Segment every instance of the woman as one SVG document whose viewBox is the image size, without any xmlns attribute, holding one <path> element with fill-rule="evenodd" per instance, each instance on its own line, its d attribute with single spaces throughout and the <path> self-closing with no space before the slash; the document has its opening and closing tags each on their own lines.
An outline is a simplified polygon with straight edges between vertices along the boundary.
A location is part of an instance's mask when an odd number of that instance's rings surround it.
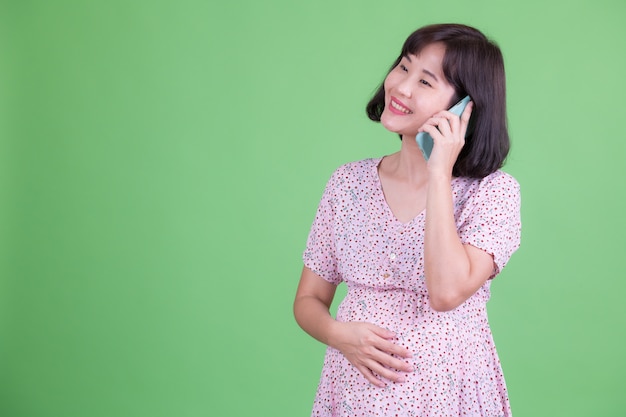
<svg viewBox="0 0 626 417">
<path fill-rule="evenodd" d="M 304 251 L 304 265 L 294 304 L 294 313 L 299 326 L 328 347 L 312 416 L 510 416 L 510 408 L 506 388 L 487 318 L 486 307 L 491 282 L 520 244 L 520 207 L 519 184 L 509 175 L 499 170 L 510 148 L 506 123 L 504 66 L 500 49 L 475 28 L 448 24 L 423 27 L 410 35 L 379 90 L 367 106 L 368 116 L 402 138 L 399 153 L 347 164 L 337 169 L 328 182 Z M 334 319 L 328 311 L 339 283 L 345 281 L 349 290 Z M 425 159 L 414 137 L 420 132 L 431 134 L 434 144 L 429 160 Z M 445 110 L 467 94 L 472 98 L 460 117 Z"/>
</svg>

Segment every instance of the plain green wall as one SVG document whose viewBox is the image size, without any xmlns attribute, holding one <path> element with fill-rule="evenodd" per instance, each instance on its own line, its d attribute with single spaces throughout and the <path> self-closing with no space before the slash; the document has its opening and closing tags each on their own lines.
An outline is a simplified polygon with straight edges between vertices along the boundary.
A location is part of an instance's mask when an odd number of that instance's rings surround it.
<svg viewBox="0 0 626 417">
<path fill-rule="evenodd" d="M 344 162 L 391 153 L 398 148 L 398 138 L 366 119 L 363 107 L 410 32 L 423 24 L 454 21 L 477 26 L 501 44 L 507 65 L 509 117 L 513 147 L 506 169 L 520 181 L 523 194 L 523 245 L 494 284 L 489 312 L 516 417 L 618 416 L 626 410 L 624 340 L 626 335 L 624 251 L 626 247 L 625 200 L 626 3 L 622 0 L 556 1 L 405 1 L 277 0 L 236 2 L 188 0 L 12 1 L 0 2 L 0 262 L 0 415 L 10 417 L 105 417 L 308 416 L 321 368 L 324 347 L 303 333 L 292 319 L 291 304 L 301 267 L 301 252 L 323 188 L 332 170 Z"/>
</svg>

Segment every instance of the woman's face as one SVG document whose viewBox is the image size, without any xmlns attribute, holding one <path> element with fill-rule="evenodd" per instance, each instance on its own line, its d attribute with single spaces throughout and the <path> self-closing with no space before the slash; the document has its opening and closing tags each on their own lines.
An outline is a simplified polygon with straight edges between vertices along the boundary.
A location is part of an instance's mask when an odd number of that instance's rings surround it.
<svg viewBox="0 0 626 417">
<path fill-rule="evenodd" d="M 385 128 L 392 132 L 411 137 L 416 136 L 420 127 L 434 114 L 449 107 L 455 97 L 455 89 L 446 81 L 442 68 L 442 64 L 446 48 L 440 43 L 433 43 L 423 48 L 419 55 L 409 55 L 402 58 L 400 62 L 387 76 L 384 82 L 385 100 L 385 107 L 381 117 L 381 122 Z"/>
</svg>

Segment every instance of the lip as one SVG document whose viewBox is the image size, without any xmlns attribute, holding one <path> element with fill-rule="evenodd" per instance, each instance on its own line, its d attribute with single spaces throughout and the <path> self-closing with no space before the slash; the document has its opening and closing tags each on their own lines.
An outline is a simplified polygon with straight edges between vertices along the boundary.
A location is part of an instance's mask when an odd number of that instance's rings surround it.
<svg viewBox="0 0 626 417">
<path fill-rule="evenodd" d="M 389 105 L 388 104 L 388 109 L 393 113 L 398 115 L 402 115 L 404 116 L 409 115 L 413 113 L 414 112 L 409 109 L 410 108 L 394 97 L 391 97 Z M 400 106 L 408 111 L 410 113 L 406 113 L 392 106 L 392 103 L 394 103 L 399 106 Z"/>
</svg>

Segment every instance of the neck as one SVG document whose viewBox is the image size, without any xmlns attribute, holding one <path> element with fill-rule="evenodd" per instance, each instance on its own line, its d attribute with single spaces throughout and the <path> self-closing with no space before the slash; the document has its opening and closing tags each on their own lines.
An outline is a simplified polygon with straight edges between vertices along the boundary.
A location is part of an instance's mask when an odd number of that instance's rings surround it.
<svg viewBox="0 0 626 417">
<path fill-rule="evenodd" d="M 394 154 L 389 167 L 392 172 L 399 178 L 409 182 L 419 184 L 424 182 L 427 178 L 427 165 L 422 153 L 414 137 L 403 136 L 402 143 L 400 151 Z"/>
</svg>

